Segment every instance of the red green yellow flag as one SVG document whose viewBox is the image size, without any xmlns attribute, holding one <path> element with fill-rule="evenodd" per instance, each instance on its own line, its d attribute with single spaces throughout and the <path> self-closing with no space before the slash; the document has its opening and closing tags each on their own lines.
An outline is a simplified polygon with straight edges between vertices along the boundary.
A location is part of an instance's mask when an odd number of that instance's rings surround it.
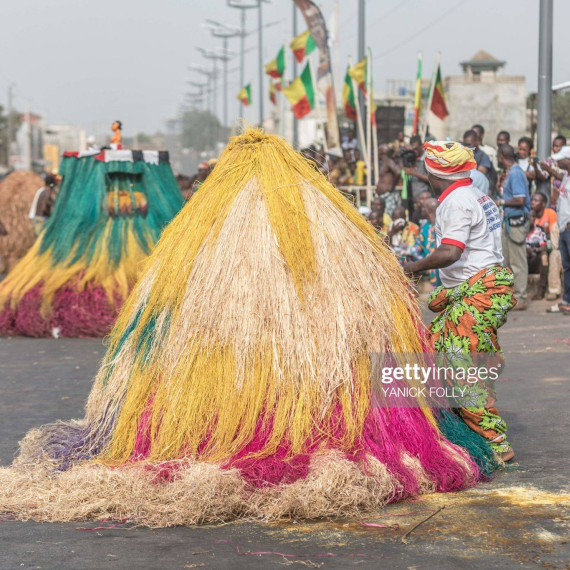
<svg viewBox="0 0 570 570">
<path fill-rule="evenodd" d="M 362 92 L 366 95 L 367 64 L 367 58 L 365 58 L 353 66 L 349 68 L 348 73 L 350 77 L 354 80 Z"/>
<path fill-rule="evenodd" d="M 309 30 L 299 35 L 294 38 L 289 45 L 297 61 L 297 62 L 301 63 L 306 56 L 313 52 L 316 47 L 315 42 Z"/>
<path fill-rule="evenodd" d="M 349 68 L 348 66 L 344 81 L 342 94 L 344 106 L 345 116 L 352 121 L 356 121 L 357 119 L 354 90 L 352 84 L 352 79 L 349 74 Z"/>
<path fill-rule="evenodd" d="M 277 104 L 275 86 L 273 82 L 270 77 L 269 82 L 269 99 L 272 104 L 275 105 Z"/>
<path fill-rule="evenodd" d="M 284 72 L 285 66 L 285 54 L 284 47 L 281 47 L 275 59 L 265 65 L 265 73 L 270 76 L 277 79 L 282 77 Z"/>
<path fill-rule="evenodd" d="M 430 93 L 431 101 L 430 109 L 439 119 L 444 120 L 449 114 L 446 104 L 443 81 L 442 81 L 440 65 L 438 64 L 437 70 L 433 84 L 430 90 L 433 90 L 433 93 Z"/>
<path fill-rule="evenodd" d="M 242 88 L 238 94 L 237 99 L 241 101 L 243 105 L 247 106 L 251 104 L 251 88 L 250 84 L 247 84 L 246 86 Z"/>
<path fill-rule="evenodd" d="M 414 110 L 413 129 L 413 134 L 415 135 L 418 133 L 419 119 L 421 112 L 421 90 L 422 68 L 422 56 L 421 51 L 418 55 L 417 70 L 415 92 Z"/>
<path fill-rule="evenodd" d="M 310 66 L 307 64 L 299 77 L 293 80 L 288 87 L 283 88 L 282 91 L 292 105 L 294 114 L 297 118 L 301 118 L 308 114 L 314 107 L 314 97 L 315 97 Z"/>
</svg>

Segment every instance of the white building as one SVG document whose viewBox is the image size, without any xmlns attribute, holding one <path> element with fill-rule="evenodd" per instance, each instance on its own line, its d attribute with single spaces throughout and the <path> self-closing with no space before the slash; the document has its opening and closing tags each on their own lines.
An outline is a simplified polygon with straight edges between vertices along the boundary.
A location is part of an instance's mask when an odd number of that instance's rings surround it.
<svg viewBox="0 0 570 570">
<path fill-rule="evenodd" d="M 482 124 L 486 132 L 485 142 L 494 145 L 498 131 L 505 130 L 511 134 L 511 141 L 516 142 L 520 136 L 527 134 L 526 129 L 526 88 L 524 76 L 512 76 L 505 73 L 506 62 L 497 59 L 486 51 L 480 50 L 468 61 L 459 63 L 464 71 L 462 75 L 449 76 L 444 79 L 445 93 L 449 115 L 443 122 L 430 113 L 429 124 L 431 133 L 439 139 L 450 138 L 454 140 L 462 140 L 463 133 L 474 124 Z"/>
</svg>

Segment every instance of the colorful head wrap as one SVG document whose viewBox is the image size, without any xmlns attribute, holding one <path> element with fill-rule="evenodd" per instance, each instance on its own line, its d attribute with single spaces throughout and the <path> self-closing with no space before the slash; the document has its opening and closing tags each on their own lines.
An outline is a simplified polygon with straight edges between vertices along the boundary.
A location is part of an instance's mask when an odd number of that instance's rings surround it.
<svg viewBox="0 0 570 570">
<path fill-rule="evenodd" d="M 472 150 L 458 142 L 434 141 L 424 143 L 425 155 L 425 164 L 428 172 L 438 177 L 452 180 L 470 177 L 470 171 L 476 169 L 477 165 Z"/>
</svg>

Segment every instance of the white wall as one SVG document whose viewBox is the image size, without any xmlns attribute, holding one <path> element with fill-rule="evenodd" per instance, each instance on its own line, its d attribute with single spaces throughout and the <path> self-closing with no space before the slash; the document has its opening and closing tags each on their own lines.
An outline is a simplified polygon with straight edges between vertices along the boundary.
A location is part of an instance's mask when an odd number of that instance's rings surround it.
<svg viewBox="0 0 570 570">
<path fill-rule="evenodd" d="M 483 125 L 485 129 L 485 143 L 494 145 L 497 133 L 501 130 L 506 130 L 510 132 L 512 142 L 516 143 L 519 137 L 530 133 L 526 133 L 526 93 L 525 78 L 521 76 L 493 76 L 481 77 L 481 82 L 475 82 L 464 76 L 453 76 L 445 79 L 446 93 L 446 100 L 450 114 L 443 123 L 440 136 L 447 136 L 454 140 L 462 140 L 462 134 L 474 124 L 478 123 Z"/>
</svg>

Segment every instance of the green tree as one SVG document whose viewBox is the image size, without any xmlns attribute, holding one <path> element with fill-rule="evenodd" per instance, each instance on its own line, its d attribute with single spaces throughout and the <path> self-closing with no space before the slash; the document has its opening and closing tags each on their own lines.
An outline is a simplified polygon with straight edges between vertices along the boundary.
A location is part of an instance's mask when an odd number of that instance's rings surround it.
<svg viewBox="0 0 570 570">
<path fill-rule="evenodd" d="M 230 129 L 221 125 L 217 117 L 208 111 L 202 111 L 195 109 L 191 109 L 182 115 L 182 143 L 185 148 L 191 148 L 197 150 L 204 150 L 214 148 L 217 142 L 226 142 L 230 133 Z"/>
<path fill-rule="evenodd" d="M 150 136 L 145 133 L 140 133 L 137 135 L 137 139 L 139 143 L 144 144 L 150 143 L 152 140 L 151 136 Z"/>
<path fill-rule="evenodd" d="M 554 94 L 552 100 L 552 120 L 558 131 L 566 131 L 570 130 L 570 91 L 563 94 Z"/>
</svg>

